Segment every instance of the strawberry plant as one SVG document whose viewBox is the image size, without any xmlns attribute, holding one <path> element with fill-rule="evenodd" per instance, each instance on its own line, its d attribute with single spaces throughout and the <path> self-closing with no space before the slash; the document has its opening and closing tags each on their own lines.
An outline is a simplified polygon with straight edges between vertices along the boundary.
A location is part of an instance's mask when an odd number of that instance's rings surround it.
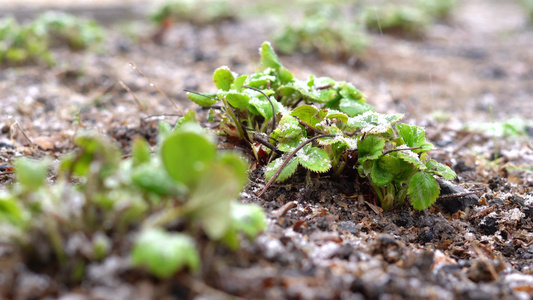
<svg viewBox="0 0 533 300">
<path fill-rule="evenodd" d="M 168 277 L 182 269 L 198 270 L 202 260 L 196 242 L 204 233 L 212 243 L 219 242 L 234 250 L 239 247 L 241 233 L 252 240 L 265 226 L 264 214 L 259 206 L 235 202 L 247 181 L 247 165 L 240 156 L 232 152 L 217 152 L 214 138 L 204 132 L 195 121 L 194 113 L 188 113 L 172 131 L 168 124 L 162 125 L 155 156 L 147 142 L 138 138 L 134 143 L 131 157 L 123 160 L 120 151 L 113 143 L 102 136 L 90 133 L 79 134 L 75 139 L 78 150 L 63 158 L 58 165 L 56 182 L 51 185 L 47 179 L 51 161 L 46 159 L 39 161 L 22 158 L 16 161 L 15 170 L 18 183 L 0 194 L 0 228 L 3 233 L 1 240 L 16 247 L 26 259 L 45 263 L 71 282 L 79 282 L 84 278 L 86 265 L 101 260 L 112 254 L 130 256 L 133 266 L 145 267 L 157 277 Z M 34 248 L 34 239 L 38 239 L 39 249 Z"/>
<path fill-rule="evenodd" d="M 294 175 L 297 169 L 302 167 L 313 172 L 338 175 L 351 170 L 357 171 L 361 177 L 367 178 L 383 208 L 387 209 L 403 203 L 408 196 L 413 207 L 420 210 L 428 208 L 439 196 L 439 186 L 434 176 L 440 176 L 451 180 L 456 174 L 448 167 L 429 158 L 427 153 L 435 147 L 426 141 L 424 129 L 418 126 L 400 123 L 403 114 L 382 114 L 374 111 L 373 107 L 366 103 L 365 96 L 350 83 L 336 81 L 330 78 L 309 76 L 307 80 L 296 79 L 290 71 L 283 67 L 269 43 L 265 42 L 261 48 L 261 66 L 258 72 L 250 75 L 239 75 L 232 72 L 225 66 L 214 71 L 213 80 L 218 90 L 210 95 L 188 91 L 188 98 L 200 105 L 217 111 L 220 132 L 249 145 L 259 165 L 265 165 L 266 188 L 275 181 L 284 181 Z"/>
</svg>

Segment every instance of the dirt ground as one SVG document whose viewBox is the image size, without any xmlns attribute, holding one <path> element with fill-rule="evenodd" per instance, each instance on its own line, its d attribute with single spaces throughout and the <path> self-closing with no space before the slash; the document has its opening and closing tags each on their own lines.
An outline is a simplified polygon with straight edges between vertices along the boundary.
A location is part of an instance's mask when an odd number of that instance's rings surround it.
<svg viewBox="0 0 533 300">
<path fill-rule="evenodd" d="M 78 287 L 67 287 L 55 281 L 53 274 L 38 274 L 22 266 L 6 268 L 0 274 L 0 298 L 17 299 L 261 299 L 533 299 L 533 127 L 526 127 L 527 137 L 494 139 L 491 133 L 467 130 L 465 126 L 476 123 L 507 121 L 511 116 L 533 121 L 533 29 L 516 1 L 461 1 L 449 22 L 433 25 L 425 37 L 415 40 L 375 33 L 368 51 L 344 61 L 332 61 L 312 55 L 281 56 L 282 63 L 300 79 L 312 74 L 351 82 L 368 96 L 368 101 L 379 112 L 400 112 L 406 114 L 404 121 L 425 126 L 428 138 L 438 147 L 432 157 L 451 166 L 459 176 L 453 183 L 476 193 L 476 197 L 443 197 L 430 209 L 421 212 L 405 207 L 383 212 L 364 196 L 354 177 L 313 179 L 311 186 L 303 179 L 275 185 L 260 199 L 254 195 L 265 184 L 261 169 L 251 171 L 250 183 L 241 200 L 261 204 L 268 213 L 268 229 L 253 242 L 244 242 L 238 254 L 219 248 L 199 275 L 182 274 L 165 281 L 121 270 L 121 257 L 109 257 Z M 0 158 L 5 164 L 22 155 L 59 157 L 72 149 L 71 137 L 79 129 L 95 129 L 114 138 L 128 152 L 131 140 L 138 134 L 154 140 L 156 122 L 162 118 L 174 123 L 180 113 L 130 66 L 132 62 L 185 110 L 198 108 L 186 99 L 184 90 L 213 91 L 212 72 L 224 64 L 240 74 L 253 72 L 259 63 L 258 49 L 276 27 L 263 19 L 223 22 L 215 26 L 199 27 L 187 24 L 175 24 L 159 45 L 148 38 L 155 29 L 145 23 L 136 23 L 134 30 L 143 37 L 134 42 L 121 36 L 117 27 L 111 30 L 105 53 L 74 53 L 64 49 L 53 50 L 60 63 L 53 69 L 37 66 L 2 69 L 0 73 L 0 144 Z M 16 128 L 14 138 L 10 140 L 10 128 L 16 121 L 40 150 L 31 151 L 26 137 Z M 146 107 L 146 112 L 141 111 L 120 81 L 129 87 Z M 11 255 L 0 246 L 0 259 L 5 262 Z M 1 181 L 2 188 L 13 180 L 5 174 Z M 495 141 L 498 151 L 498 164 L 493 163 Z"/>
</svg>

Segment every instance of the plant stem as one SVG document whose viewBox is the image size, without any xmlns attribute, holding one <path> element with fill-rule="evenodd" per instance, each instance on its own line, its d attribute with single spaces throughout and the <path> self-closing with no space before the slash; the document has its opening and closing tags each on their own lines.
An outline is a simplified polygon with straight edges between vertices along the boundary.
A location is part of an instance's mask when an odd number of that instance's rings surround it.
<svg viewBox="0 0 533 300">
<path fill-rule="evenodd" d="M 399 205 L 403 205 L 405 201 L 406 195 L 407 197 L 408 188 L 400 186 L 402 185 L 400 184 L 399 188 L 396 190 L 399 190 L 399 194 L 397 196 L 397 200 L 399 204 Z"/>
<path fill-rule="evenodd" d="M 211 97 L 210 96 L 197 92 L 187 89 L 184 89 L 183 91 L 194 94 L 205 97 L 211 99 L 217 99 L 213 97 Z"/>
<path fill-rule="evenodd" d="M 173 207 L 168 209 L 166 209 L 157 214 L 155 214 L 151 216 L 144 222 L 143 226 L 144 228 L 155 227 L 159 227 L 164 225 L 176 219 L 181 216 L 184 212 L 182 208 L 183 207 L 178 206 L 177 207 Z"/>
<path fill-rule="evenodd" d="M 494 151 L 494 157 L 493 161 L 496 166 L 498 165 L 498 145 L 496 135 L 496 130 L 494 122 L 494 118 L 493 109 L 492 105 L 489 105 L 490 114 L 492 126 L 493 135 Z"/>
<path fill-rule="evenodd" d="M 253 141 L 256 141 L 260 143 L 264 146 L 270 149 L 276 153 L 277 154 L 281 155 L 284 153 L 278 149 L 266 140 L 262 138 L 259 134 L 255 133 L 253 135 Z"/>
<path fill-rule="evenodd" d="M 67 258 L 63 248 L 63 243 L 61 235 L 57 227 L 57 224 L 53 218 L 46 218 L 44 221 L 46 230 L 55 253 L 59 262 L 63 266 L 67 262 Z"/>
<path fill-rule="evenodd" d="M 245 134 L 240 122 L 235 115 L 232 110 L 229 104 L 226 99 L 222 97 L 221 101 L 222 100 L 226 109 L 226 110 L 232 119 L 239 132 L 240 137 L 241 141 L 243 139 L 245 139 Z"/>
<path fill-rule="evenodd" d="M 401 148 L 391 149 L 386 151 L 382 154 L 383 156 L 389 153 L 398 151 L 402 151 L 413 150 L 420 149 L 423 147 L 413 147 L 409 148 Z"/>
<path fill-rule="evenodd" d="M 280 167 L 273 176 L 267 183 L 265 186 L 258 195 L 258 197 L 261 197 L 273 182 L 274 182 L 281 172 L 289 162 L 299 150 L 300 150 L 306 145 L 312 142 L 317 139 L 322 138 L 326 138 L 328 137 L 333 138 L 337 136 L 338 135 L 332 134 L 323 134 L 325 135 L 320 135 L 313 137 L 299 145 L 294 151 L 289 154 Z"/>
</svg>

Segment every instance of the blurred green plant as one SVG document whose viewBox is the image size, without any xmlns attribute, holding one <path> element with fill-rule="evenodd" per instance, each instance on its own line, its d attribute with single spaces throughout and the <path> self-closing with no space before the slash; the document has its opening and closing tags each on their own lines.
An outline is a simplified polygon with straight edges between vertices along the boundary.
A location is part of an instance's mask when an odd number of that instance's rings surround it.
<svg viewBox="0 0 533 300">
<path fill-rule="evenodd" d="M 521 3 L 523 7 L 528 15 L 529 21 L 531 23 L 533 23 L 533 0 L 520 0 Z"/>
<path fill-rule="evenodd" d="M 150 14 L 150 19 L 157 24 L 163 24 L 168 21 L 177 22 L 189 22 L 198 25 L 214 24 L 226 20 L 233 20 L 237 14 L 230 4 L 230 1 L 226 0 L 170 0 L 156 6 Z"/>
<path fill-rule="evenodd" d="M 79 18 L 69 14 L 51 11 L 44 13 L 28 24 L 22 25 L 17 22 L 14 18 L 10 17 L 4 18 L 0 20 L 0 64 L 21 64 L 41 61 L 51 66 L 55 64 L 55 59 L 50 51 L 51 48 L 65 45 L 74 50 L 90 49 L 91 50 L 98 50 L 105 36 L 105 32 L 103 28 L 94 21 Z"/>
<path fill-rule="evenodd" d="M 168 277 L 182 269 L 197 270 L 202 260 L 195 241 L 202 238 L 202 232 L 213 242 L 221 242 L 233 250 L 239 247 L 241 232 L 251 240 L 265 228 L 265 217 L 260 206 L 235 202 L 247 181 L 247 164 L 238 154 L 228 151 L 218 152 L 213 137 L 205 133 L 195 121 L 194 112 L 189 112 L 172 131 L 169 124 L 162 124 L 156 154 L 152 154 L 150 145 L 143 139 L 135 140 L 130 158 L 124 159 L 115 144 L 102 136 L 91 133 L 79 133 L 74 140 L 79 149 L 59 161 L 57 181 L 54 185 L 47 182 L 50 160 L 35 161 L 25 158 L 17 159 L 15 166 L 18 183 L 0 194 L 0 228 L 3 234 L 0 240 L 13 244 L 27 260 L 39 261 L 53 267 L 71 281 L 81 282 L 87 263 L 101 260 L 111 254 L 122 255 L 131 250 L 131 260 L 134 266 L 145 267 L 153 274 L 160 277 Z M 38 254 L 34 246 L 40 244 Z"/>
<path fill-rule="evenodd" d="M 438 20 L 444 20 L 448 18 L 456 4 L 457 0 L 419 0 L 415 3 L 412 1 L 406 1 L 398 3 L 394 3 L 386 2 L 375 5 L 367 5 L 363 10 L 362 17 L 363 21 L 367 28 L 374 31 L 378 31 L 386 33 L 394 33 L 405 34 L 413 36 L 419 36 L 423 35 L 430 25 Z"/>
<path fill-rule="evenodd" d="M 479 122 L 472 122 L 465 124 L 465 130 L 485 132 L 488 135 L 494 136 L 498 138 L 502 138 L 509 137 L 513 138 L 519 137 L 526 138 L 530 135 L 528 132 L 533 126 L 533 122 L 522 117 L 516 116 L 512 117 L 505 121 Z"/>
<path fill-rule="evenodd" d="M 320 2 L 307 5 L 303 18 L 283 24 L 274 38 L 274 44 L 279 51 L 284 54 L 290 54 L 296 52 L 307 53 L 318 52 L 322 57 L 333 58 L 342 58 L 359 53 L 368 45 L 368 38 L 364 29 L 357 20 L 357 15 L 348 13 L 354 9 L 338 3 L 332 3 Z"/>
<path fill-rule="evenodd" d="M 427 29 L 430 24 L 431 19 L 423 10 L 417 7 L 407 6 L 390 3 L 385 5 L 377 7 L 368 7 L 364 9 L 363 17 L 365 24 L 368 29 L 385 33 L 397 33 L 418 36 L 423 34 Z"/>
<path fill-rule="evenodd" d="M 425 130 L 418 126 L 399 123 L 403 114 L 381 114 L 374 111 L 373 107 L 367 104 L 364 95 L 351 84 L 346 82 L 337 82 L 330 78 L 310 75 L 307 80 L 296 79 L 291 72 L 282 66 L 270 43 L 266 42 L 261 46 L 261 67 L 257 73 L 239 76 L 224 66 L 214 71 L 213 80 L 218 92 L 211 94 L 188 93 L 188 98 L 201 106 L 212 108 L 220 122 L 219 130 L 233 140 L 237 139 L 250 145 L 258 165 L 265 165 L 266 189 L 273 181 L 283 181 L 293 176 L 299 167 L 318 173 L 329 172 L 334 175 L 340 175 L 343 171 L 356 170 L 360 176 L 367 178 L 383 208 L 388 209 L 403 203 L 408 195 L 414 208 L 421 210 L 429 207 L 438 198 L 440 187 L 434 176 L 440 176 L 450 180 L 456 174 L 448 167 L 428 157 L 427 152 L 435 148 L 425 140 Z"/>
<path fill-rule="evenodd" d="M 444 20 L 448 18 L 451 14 L 453 10 L 456 6 L 459 0 L 418 0 L 417 6 L 425 12 L 432 18 L 440 20 Z"/>
</svg>

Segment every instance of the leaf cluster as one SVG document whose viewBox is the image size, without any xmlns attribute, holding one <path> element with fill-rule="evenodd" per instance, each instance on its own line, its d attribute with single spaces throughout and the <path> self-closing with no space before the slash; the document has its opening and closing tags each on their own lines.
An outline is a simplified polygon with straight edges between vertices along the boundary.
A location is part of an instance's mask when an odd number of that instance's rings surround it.
<svg viewBox="0 0 533 300">
<path fill-rule="evenodd" d="M 56 61 L 50 52 L 51 48 L 59 46 L 66 45 L 74 50 L 80 50 L 89 48 L 96 49 L 101 43 L 105 36 L 105 30 L 95 21 L 83 19 L 66 13 L 51 11 L 43 14 L 28 24 L 21 25 L 14 18 L 10 17 L 4 18 L 0 20 L 0 63 L 15 64 L 42 61 L 49 65 L 53 65 Z"/>
<path fill-rule="evenodd" d="M 258 72 L 248 75 L 239 75 L 232 72 L 225 66 L 214 71 L 213 79 L 218 92 L 211 94 L 188 93 L 189 99 L 204 107 L 216 108 L 221 133 L 240 140 L 250 145 L 259 165 L 265 164 L 265 175 L 269 185 L 273 181 L 283 181 L 291 177 L 300 166 L 312 172 L 338 174 L 348 170 L 357 170 L 360 176 L 367 178 L 384 208 L 389 209 L 395 204 L 401 204 L 408 195 L 414 208 L 422 210 L 430 206 L 439 196 L 439 186 L 433 176 L 441 176 L 448 179 L 455 177 L 455 173 L 448 167 L 428 158 L 427 152 L 435 148 L 426 140 L 424 128 L 399 122 L 404 115 L 398 114 L 383 114 L 375 112 L 372 106 L 366 103 L 365 96 L 350 83 L 335 81 L 331 78 L 310 76 L 305 80 L 296 79 L 280 62 L 270 44 L 266 41 L 261 48 L 261 66 Z"/>
<path fill-rule="evenodd" d="M 31 260 L 32 237 L 41 235 L 40 247 L 50 251 L 43 259 L 53 258 L 59 271 L 72 280 L 78 282 L 83 278 L 85 268 L 90 262 L 102 260 L 110 254 L 131 256 L 133 266 L 143 266 L 156 276 L 167 277 L 184 268 L 196 270 L 200 267 L 201 259 L 196 241 L 205 234 L 210 241 L 223 243 L 232 250 L 239 247 L 241 233 L 252 239 L 264 229 L 265 221 L 262 209 L 255 205 L 242 204 L 235 202 L 247 181 L 247 164 L 241 157 L 233 152 L 217 152 L 214 138 L 204 132 L 195 121 L 194 113 L 190 113 L 172 130 L 168 124 L 161 125 L 159 142 L 153 155 L 149 144 L 143 138 L 135 140 L 130 158 L 124 159 L 116 145 L 105 137 L 92 133 L 79 133 L 75 139 L 78 150 L 64 157 L 57 165 L 57 179 L 53 185 L 46 180 L 51 163 L 48 159 L 39 161 L 23 158 L 16 161 L 15 167 L 18 183 L 0 195 L 0 227 L 5 234 L 0 238 L 5 242 L 14 243 Z"/>
</svg>

